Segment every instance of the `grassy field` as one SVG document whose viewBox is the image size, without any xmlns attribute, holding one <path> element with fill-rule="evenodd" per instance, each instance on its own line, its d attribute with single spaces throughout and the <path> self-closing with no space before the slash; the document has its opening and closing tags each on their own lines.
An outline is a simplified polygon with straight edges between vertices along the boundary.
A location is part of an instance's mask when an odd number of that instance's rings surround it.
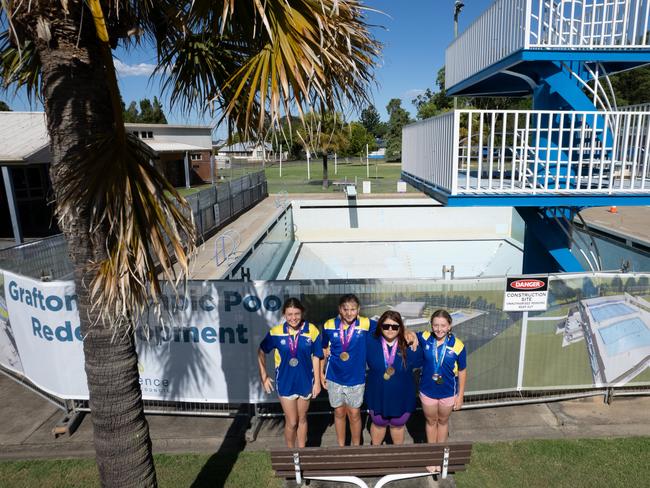
<svg viewBox="0 0 650 488">
<path fill-rule="evenodd" d="M 563 334 L 555 334 L 557 320 L 549 321 L 529 321 L 526 346 L 523 387 L 543 387 L 566 386 L 591 385 L 593 380 L 586 344 L 583 340 L 562 348 Z"/>
<path fill-rule="evenodd" d="M 458 488 L 475 488 L 497 487 L 501 488 L 572 487 L 645 487 L 650 476 L 650 437 L 619 439 L 565 440 L 524 441 L 483 444 L 475 444 L 468 471 L 454 475 Z M 190 487 L 194 488 L 213 487 L 240 488 L 259 487 L 281 488 L 282 483 L 274 477 L 270 465 L 270 455 L 266 452 L 243 452 L 238 455 L 159 455 L 155 457 L 159 487 Z M 36 486 L 43 488 L 87 488 L 99 486 L 96 467 L 93 460 L 42 461 L 0 462 L 0 487 L 29 488 Z"/>
<path fill-rule="evenodd" d="M 286 191 L 291 194 L 302 193 L 332 193 L 341 190 L 331 184 L 333 182 L 357 182 L 357 191 L 362 192 L 362 181 L 370 180 L 372 193 L 396 193 L 401 173 L 401 163 L 387 163 L 381 159 L 377 162 L 369 161 L 370 178 L 367 177 L 367 169 L 365 163 L 360 164 L 357 157 L 354 163 L 351 158 L 347 164 L 344 159 L 340 160 L 335 174 L 334 162 L 332 158 L 328 165 L 328 176 L 330 187 L 326 190 L 322 190 L 322 159 L 312 160 L 310 164 L 310 179 L 307 178 L 307 161 L 298 161 L 282 162 L 282 176 L 280 176 L 280 168 L 277 162 L 267 164 L 263 167 L 257 163 L 237 163 L 231 168 L 218 171 L 217 176 L 219 182 L 224 182 L 251 173 L 264 170 L 268 181 L 268 190 L 270 194 Z M 189 195 L 211 186 L 207 184 L 193 187 L 189 189 L 183 187 L 176 189 L 184 196 Z M 407 185 L 407 192 L 417 192 L 413 188 Z"/>
</svg>

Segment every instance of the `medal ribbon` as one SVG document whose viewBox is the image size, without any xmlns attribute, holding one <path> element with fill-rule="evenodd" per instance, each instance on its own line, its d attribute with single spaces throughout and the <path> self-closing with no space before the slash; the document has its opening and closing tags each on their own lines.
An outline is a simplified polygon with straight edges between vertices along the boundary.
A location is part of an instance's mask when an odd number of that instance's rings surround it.
<svg viewBox="0 0 650 488">
<path fill-rule="evenodd" d="M 434 345 L 433 343 L 434 348 L 433 354 L 434 362 L 434 374 L 439 374 L 440 369 L 444 361 L 445 355 L 447 348 L 448 340 L 446 336 L 444 343 L 442 347 L 440 357 L 438 357 L 438 349 L 437 340 L 434 335 Z"/>
<path fill-rule="evenodd" d="M 297 331 L 295 335 L 292 336 L 290 333 L 290 327 L 287 323 L 287 330 L 289 343 L 289 348 L 291 357 L 293 358 L 297 357 L 297 353 L 299 338 L 302 332 L 304 326 L 304 322 L 302 322 L 300 327 Z"/>
<path fill-rule="evenodd" d="M 339 330 L 340 336 L 343 352 L 346 352 L 349 345 L 353 336 L 356 327 L 357 321 L 356 319 L 348 328 L 347 331 L 347 336 L 344 327 L 344 321 L 341 317 L 339 325 Z"/>
<path fill-rule="evenodd" d="M 391 367 L 393 364 L 395 359 L 397 348 L 397 341 L 395 341 L 392 347 L 392 350 L 389 355 L 388 349 L 388 345 L 383 335 L 381 338 L 384 360 L 386 368 Z"/>
</svg>

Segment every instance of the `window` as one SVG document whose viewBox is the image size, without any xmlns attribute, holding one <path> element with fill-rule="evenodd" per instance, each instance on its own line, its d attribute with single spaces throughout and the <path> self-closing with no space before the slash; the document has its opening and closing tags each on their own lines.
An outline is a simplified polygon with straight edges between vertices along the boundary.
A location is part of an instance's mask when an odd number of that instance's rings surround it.
<svg viewBox="0 0 650 488">
<path fill-rule="evenodd" d="M 141 131 L 140 133 L 140 137 L 143 139 L 149 139 L 153 138 L 153 132 L 149 131 Z"/>
<path fill-rule="evenodd" d="M 199 153 L 191 153 L 190 155 L 190 159 L 194 161 L 196 160 L 200 160 L 202 159 L 202 155 Z"/>
</svg>

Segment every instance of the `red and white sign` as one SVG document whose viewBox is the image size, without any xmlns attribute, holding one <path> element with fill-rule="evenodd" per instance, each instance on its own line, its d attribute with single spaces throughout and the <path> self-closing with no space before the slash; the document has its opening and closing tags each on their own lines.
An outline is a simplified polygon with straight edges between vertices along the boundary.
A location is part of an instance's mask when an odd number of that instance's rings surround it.
<svg viewBox="0 0 650 488">
<path fill-rule="evenodd" d="M 547 309 L 548 293 L 548 277 L 543 277 L 539 278 L 535 277 L 516 277 L 512 278 L 507 278 L 506 290 L 504 296 L 504 302 L 503 311 L 543 311 Z"/>
</svg>

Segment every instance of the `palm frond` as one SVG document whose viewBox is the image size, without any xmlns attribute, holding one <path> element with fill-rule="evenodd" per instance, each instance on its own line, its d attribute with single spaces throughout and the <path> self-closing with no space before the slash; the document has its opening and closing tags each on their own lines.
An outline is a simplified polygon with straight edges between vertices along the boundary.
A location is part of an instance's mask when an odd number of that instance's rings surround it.
<svg viewBox="0 0 650 488">
<path fill-rule="evenodd" d="M 92 209 L 89 217 L 91 234 L 107 236 L 105 242 L 95 244 L 104 248 L 105 258 L 91 264 L 97 272 L 96 277 L 90 285 L 93 306 L 105 320 L 115 323 L 132 325 L 133 318 L 140 316 L 151 301 L 160 302 L 161 287 L 157 269 L 169 281 L 175 282 L 188 271 L 190 255 L 195 251 L 196 235 L 190 208 L 182 197 L 151 164 L 152 151 L 134 136 L 127 135 L 125 147 L 114 134 L 104 134 L 93 140 L 74 160 L 65 166 L 69 169 L 62 179 L 63 185 L 58 189 L 57 212 L 63 228 L 73 223 L 79 208 Z M 176 274 L 174 267 L 175 260 L 183 273 Z"/>
<path fill-rule="evenodd" d="M 15 42 L 12 44 L 9 30 L 0 33 L 0 77 L 2 80 L 2 84 L 5 89 L 13 85 L 16 91 L 24 87 L 30 101 L 39 96 L 40 76 L 40 60 L 37 54 L 33 41 L 26 40 L 19 48 Z"/>
</svg>

